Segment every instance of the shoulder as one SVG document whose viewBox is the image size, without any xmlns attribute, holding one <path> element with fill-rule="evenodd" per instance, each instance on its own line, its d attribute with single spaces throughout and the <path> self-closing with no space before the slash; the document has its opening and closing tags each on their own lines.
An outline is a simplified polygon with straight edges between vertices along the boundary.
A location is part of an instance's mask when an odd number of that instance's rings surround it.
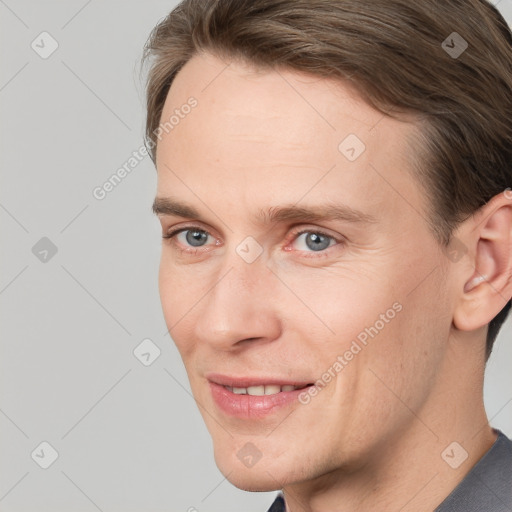
<svg viewBox="0 0 512 512">
<path fill-rule="evenodd" d="M 510 512 L 512 508 L 512 440 L 500 431 L 496 430 L 498 436 L 493 445 L 472 469 L 464 479 L 434 512 L 479 512 L 483 510 L 487 512 Z"/>
<path fill-rule="evenodd" d="M 285 512 L 286 510 L 283 495 L 280 493 L 270 507 L 267 512 Z"/>
</svg>

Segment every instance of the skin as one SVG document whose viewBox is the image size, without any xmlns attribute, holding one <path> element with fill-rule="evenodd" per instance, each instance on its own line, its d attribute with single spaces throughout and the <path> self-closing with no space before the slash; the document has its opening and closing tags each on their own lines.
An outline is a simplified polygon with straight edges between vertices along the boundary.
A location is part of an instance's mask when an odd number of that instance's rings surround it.
<svg viewBox="0 0 512 512">
<path fill-rule="evenodd" d="M 511 251 L 512 199 L 501 193 L 459 227 L 455 235 L 467 250 L 463 258 L 450 259 L 434 237 L 427 222 L 428 198 L 413 174 L 414 154 L 410 147 L 416 128 L 412 122 L 393 120 L 372 109 L 345 84 L 290 71 L 265 71 L 205 53 L 193 57 L 179 72 L 169 92 L 161 119 L 166 119 L 192 95 L 199 101 L 196 108 L 160 139 L 157 153 L 157 198 L 178 200 L 197 209 L 199 217 L 181 217 L 157 208 L 164 235 L 177 228 L 201 229 L 208 233 L 206 244 L 199 248 L 188 245 L 185 232 L 163 241 L 159 285 L 165 321 L 185 363 L 191 388 L 212 438 L 217 466 L 233 485 L 251 491 L 284 490 L 288 511 L 378 510 L 430 511 L 439 505 L 497 439 L 487 422 L 482 395 L 486 326 L 511 296 Z M 214 404 L 206 376 L 210 372 L 291 379 L 315 383 L 362 332 L 397 302 L 402 308 L 306 406 L 298 402 L 259 419 L 248 420 L 227 416 Z M 258 211 L 280 206 L 320 207 L 327 203 L 342 204 L 373 218 L 372 223 L 349 220 L 284 220 L 272 225 L 258 220 Z M 352 163 L 337 148 L 349 133 L 363 141 L 367 149 Z M 455 440 L 469 456 L 456 470 L 450 467 L 440 455 Z M 249 265 L 235 249 L 249 235 L 261 246 L 262 254 Z M 301 229 L 333 237 L 324 251 L 310 250 Z M 245 467 L 236 454 L 249 441 L 262 453 L 255 466 Z M 486 279 L 476 285 L 474 279 L 484 273 Z"/>
</svg>

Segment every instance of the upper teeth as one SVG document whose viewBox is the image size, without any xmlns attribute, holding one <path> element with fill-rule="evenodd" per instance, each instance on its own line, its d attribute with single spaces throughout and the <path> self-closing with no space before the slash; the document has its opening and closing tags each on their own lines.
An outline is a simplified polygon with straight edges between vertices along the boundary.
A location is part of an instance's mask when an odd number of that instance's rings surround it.
<svg viewBox="0 0 512 512">
<path fill-rule="evenodd" d="M 292 391 L 300 388 L 300 386 L 288 385 L 281 386 L 277 385 L 261 385 L 257 386 L 250 386 L 246 388 L 243 388 L 226 386 L 226 388 L 236 394 L 246 394 L 254 396 L 271 395 L 276 394 L 282 391 Z"/>
</svg>

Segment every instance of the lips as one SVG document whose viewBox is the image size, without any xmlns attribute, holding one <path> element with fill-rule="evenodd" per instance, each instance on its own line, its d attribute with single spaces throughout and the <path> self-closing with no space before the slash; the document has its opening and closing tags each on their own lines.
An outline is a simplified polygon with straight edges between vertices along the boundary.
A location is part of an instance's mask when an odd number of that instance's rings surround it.
<svg viewBox="0 0 512 512">
<path fill-rule="evenodd" d="M 304 386 L 284 385 L 264 384 L 266 385 L 254 385 L 246 387 L 241 387 L 225 386 L 227 389 L 235 394 L 246 394 L 251 396 L 255 396 L 272 395 L 282 392 L 286 392 L 293 391 L 297 389 L 302 389 Z"/>
<path fill-rule="evenodd" d="M 311 383 L 311 381 L 305 380 L 293 380 L 276 377 L 250 377 L 246 376 L 242 377 L 227 376 L 222 374 L 212 373 L 206 375 L 206 377 L 209 381 L 223 386 L 232 387 L 247 388 L 252 386 L 277 385 L 282 386 L 291 385 L 297 387 L 305 387 Z"/>
<path fill-rule="evenodd" d="M 246 419 L 257 419 L 276 412 L 294 404 L 298 404 L 298 396 L 302 390 L 313 384 L 306 381 L 293 381 L 272 377 L 232 377 L 216 374 L 207 375 L 213 400 L 221 411 L 231 416 Z"/>
</svg>

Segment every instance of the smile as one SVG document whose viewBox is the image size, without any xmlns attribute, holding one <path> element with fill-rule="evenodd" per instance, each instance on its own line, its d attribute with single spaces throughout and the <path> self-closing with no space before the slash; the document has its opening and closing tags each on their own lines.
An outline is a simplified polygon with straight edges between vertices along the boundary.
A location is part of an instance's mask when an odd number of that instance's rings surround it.
<svg viewBox="0 0 512 512">
<path fill-rule="evenodd" d="M 293 391 L 297 389 L 302 389 L 307 386 L 282 385 L 284 386 L 269 384 L 271 385 L 259 385 L 246 387 L 238 387 L 224 386 L 227 390 L 232 392 L 232 393 L 241 395 L 245 394 L 253 396 L 274 395 L 282 392 L 286 392 Z"/>
<path fill-rule="evenodd" d="M 267 415 L 284 411 L 291 406 L 299 404 L 298 397 L 303 389 L 313 385 L 309 383 L 279 381 L 278 379 L 270 379 L 232 378 L 211 374 L 208 378 L 211 393 L 213 400 L 218 409 L 225 414 L 244 419 L 260 419 Z"/>
</svg>

